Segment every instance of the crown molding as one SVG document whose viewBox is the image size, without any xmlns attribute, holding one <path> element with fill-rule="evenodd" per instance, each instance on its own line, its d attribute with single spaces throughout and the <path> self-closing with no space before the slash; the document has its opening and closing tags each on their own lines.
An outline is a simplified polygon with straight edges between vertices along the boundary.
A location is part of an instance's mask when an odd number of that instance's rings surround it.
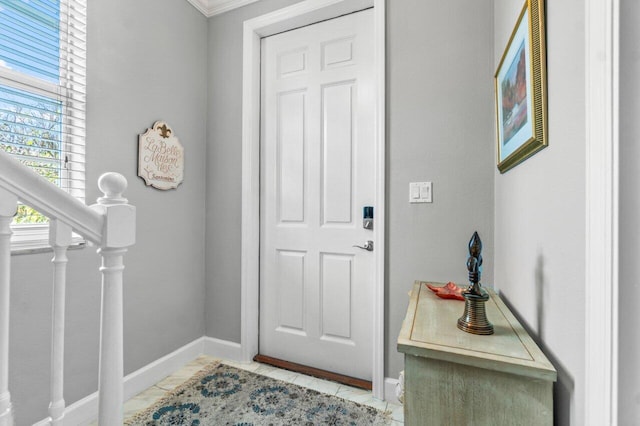
<svg viewBox="0 0 640 426">
<path fill-rule="evenodd" d="M 243 6 L 256 2 L 257 0 L 186 0 L 204 15 L 208 18 L 231 10 Z"/>
</svg>

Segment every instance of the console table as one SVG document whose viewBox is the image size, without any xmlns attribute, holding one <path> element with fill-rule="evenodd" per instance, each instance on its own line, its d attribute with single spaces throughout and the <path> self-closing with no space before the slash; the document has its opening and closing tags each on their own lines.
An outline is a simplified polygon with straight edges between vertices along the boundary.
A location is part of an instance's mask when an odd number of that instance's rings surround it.
<svg viewBox="0 0 640 426">
<path fill-rule="evenodd" d="M 494 334 L 487 336 L 469 334 L 457 328 L 457 320 L 464 311 L 464 301 L 439 298 L 428 289 L 425 282 L 416 281 L 411 292 L 410 301 L 398 340 L 398 350 L 405 354 L 405 374 L 404 419 L 406 425 L 553 425 L 553 409 L 552 388 L 557 376 L 556 370 L 495 292 L 485 287 L 491 298 L 486 303 L 487 318 L 494 324 Z M 444 283 L 431 283 L 440 286 Z"/>
</svg>

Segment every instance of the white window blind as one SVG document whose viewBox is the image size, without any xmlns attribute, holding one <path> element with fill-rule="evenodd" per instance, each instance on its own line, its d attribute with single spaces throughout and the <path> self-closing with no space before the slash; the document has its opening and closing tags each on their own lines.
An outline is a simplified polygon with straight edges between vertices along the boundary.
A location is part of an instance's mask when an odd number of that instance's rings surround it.
<svg viewBox="0 0 640 426">
<path fill-rule="evenodd" d="M 0 0 L 0 148 L 8 152 L 49 180 L 76 197 L 84 201 L 85 185 L 85 146 L 86 50 L 86 0 Z M 46 222 L 45 218 L 21 205 L 14 224 L 14 232 L 30 225 Z M 33 225 L 25 235 L 34 233 Z"/>
</svg>

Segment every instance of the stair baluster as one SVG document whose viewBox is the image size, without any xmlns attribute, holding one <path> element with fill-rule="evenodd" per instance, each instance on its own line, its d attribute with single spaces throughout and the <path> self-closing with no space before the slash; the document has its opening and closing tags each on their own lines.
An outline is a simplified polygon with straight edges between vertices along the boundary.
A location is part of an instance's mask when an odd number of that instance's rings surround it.
<svg viewBox="0 0 640 426">
<path fill-rule="evenodd" d="M 17 206 L 17 197 L 14 195 L 0 188 L 0 426 L 13 426 L 13 413 L 9 388 L 9 329 L 10 285 L 10 267 L 11 247 L 10 240 L 12 233 L 10 227 L 11 221 L 16 212 Z"/>
<path fill-rule="evenodd" d="M 53 285 L 52 318 L 51 381 L 50 385 L 51 399 L 49 410 L 52 426 L 63 426 L 65 404 L 63 392 L 64 386 L 64 349 L 65 315 L 66 271 L 68 259 L 66 254 L 72 240 L 72 231 L 71 227 L 53 218 L 50 222 L 50 244 L 54 251 L 52 262 L 54 266 Z"/>
<path fill-rule="evenodd" d="M 135 243 L 135 210 L 122 195 L 127 186 L 127 180 L 117 173 L 106 173 L 99 178 L 98 186 L 105 196 L 98 199 L 98 203 L 90 207 L 100 213 L 105 220 L 101 245 L 98 252 L 102 257 L 102 299 L 99 379 L 99 408 L 98 423 L 103 426 L 120 426 L 123 421 L 123 272 L 123 257 L 129 247 Z"/>
</svg>

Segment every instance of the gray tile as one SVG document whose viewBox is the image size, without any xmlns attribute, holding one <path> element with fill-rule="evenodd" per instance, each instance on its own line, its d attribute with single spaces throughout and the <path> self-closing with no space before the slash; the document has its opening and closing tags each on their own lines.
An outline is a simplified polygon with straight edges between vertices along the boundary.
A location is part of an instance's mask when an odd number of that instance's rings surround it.
<svg viewBox="0 0 640 426">
<path fill-rule="evenodd" d="M 255 362 L 245 363 L 227 360 L 223 360 L 222 363 L 230 366 L 233 367 L 247 371 L 254 372 L 259 368 L 263 365 L 262 364 Z"/>
<path fill-rule="evenodd" d="M 391 416 L 393 420 L 401 422 L 404 422 L 404 407 L 401 405 L 390 403 L 388 403 L 387 408 L 387 410 L 391 412 Z"/>
</svg>

